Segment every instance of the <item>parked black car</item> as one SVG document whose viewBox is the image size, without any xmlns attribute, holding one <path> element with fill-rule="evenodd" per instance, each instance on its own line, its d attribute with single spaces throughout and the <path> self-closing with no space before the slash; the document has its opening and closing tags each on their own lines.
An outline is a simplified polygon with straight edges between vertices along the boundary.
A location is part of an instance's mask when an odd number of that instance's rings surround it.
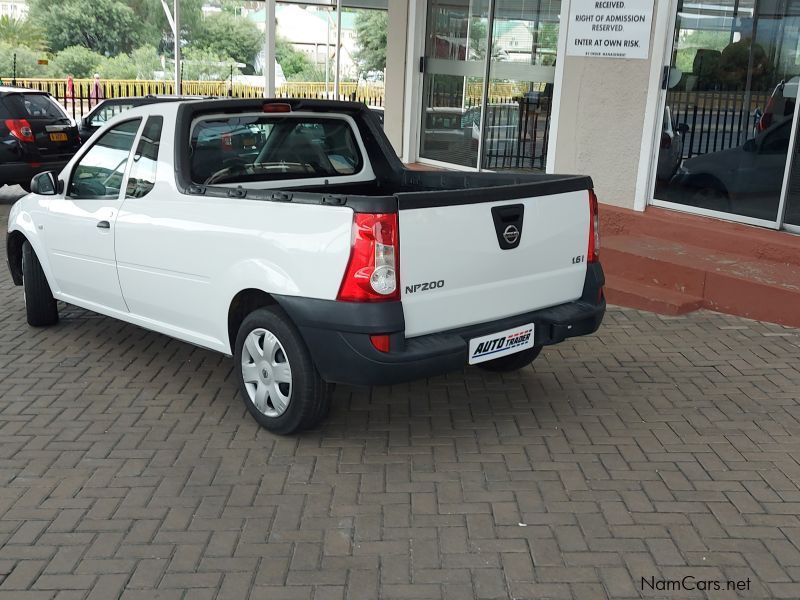
<svg viewBox="0 0 800 600">
<path fill-rule="evenodd" d="M 81 138 L 84 142 L 104 124 L 121 113 L 134 107 L 163 102 L 170 102 L 195 98 L 202 98 L 202 96 L 149 95 L 140 97 L 123 97 L 107 99 L 100 102 L 79 122 L 79 130 Z"/>
<path fill-rule="evenodd" d="M 81 142 L 77 128 L 61 106 L 48 93 L 22 88 L 0 86 L 0 186 L 19 184 L 28 192 L 32 177 L 41 172 L 60 171 L 80 147 Z"/>
</svg>

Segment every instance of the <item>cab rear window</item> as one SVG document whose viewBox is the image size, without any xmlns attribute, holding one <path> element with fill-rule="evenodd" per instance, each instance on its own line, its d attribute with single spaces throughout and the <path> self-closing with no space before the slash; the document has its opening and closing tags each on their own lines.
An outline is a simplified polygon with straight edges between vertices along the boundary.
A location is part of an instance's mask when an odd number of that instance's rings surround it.
<svg viewBox="0 0 800 600">
<path fill-rule="evenodd" d="M 58 104 L 46 94 L 37 94 L 16 93 L 6 95 L 2 100 L 11 117 L 21 119 L 51 119 L 55 120 L 66 119 L 67 116 Z"/>
<path fill-rule="evenodd" d="M 296 179 L 333 178 L 357 174 L 363 168 L 363 159 L 349 121 L 333 117 L 310 117 L 257 114 L 202 118 L 194 123 L 191 136 L 191 176 L 194 183 L 208 185 Z"/>
</svg>

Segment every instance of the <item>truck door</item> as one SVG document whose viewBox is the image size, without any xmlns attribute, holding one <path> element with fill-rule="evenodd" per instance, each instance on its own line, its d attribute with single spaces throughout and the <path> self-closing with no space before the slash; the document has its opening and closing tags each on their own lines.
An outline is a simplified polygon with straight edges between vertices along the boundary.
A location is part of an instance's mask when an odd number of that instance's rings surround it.
<svg viewBox="0 0 800 600">
<path fill-rule="evenodd" d="M 129 161 L 132 147 L 142 120 L 137 118 L 120 123 L 107 131 L 93 143 L 88 151 L 84 153 L 69 175 L 64 196 L 54 198 L 49 204 L 44 236 L 49 251 L 52 268 L 58 287 L 62 293 L 80 301 L 119 311 L 127 311 L 122 295 L 117 274 L 114 244 L 116 218 L 123 200 L 121 187 Z"/>
</svg>

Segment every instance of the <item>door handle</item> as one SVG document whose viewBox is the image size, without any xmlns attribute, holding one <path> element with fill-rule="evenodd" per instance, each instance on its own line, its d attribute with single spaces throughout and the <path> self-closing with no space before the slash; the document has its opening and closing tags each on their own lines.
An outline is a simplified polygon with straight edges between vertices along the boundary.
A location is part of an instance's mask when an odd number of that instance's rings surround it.
<svg viewBox="0 0 800 600">
<path fill-rule="evenodd" d="M 108 221 L 102 220 L 104 221 L 99 221 L 96 226 L 101 229 L 110 229 L 110 225 L 109 221 Z"/>
</svg>

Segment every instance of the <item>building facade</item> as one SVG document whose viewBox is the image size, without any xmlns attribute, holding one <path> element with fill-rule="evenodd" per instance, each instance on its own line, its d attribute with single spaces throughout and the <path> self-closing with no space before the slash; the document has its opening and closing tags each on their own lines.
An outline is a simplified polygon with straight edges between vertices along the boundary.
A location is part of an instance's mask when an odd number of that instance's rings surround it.
<svg viewBox="0 0 800 600">
<path fill-rule="evenodd" d="M 27 0 L 0 0 L 0 17 L 8 17 L 14 19 L 26 19 L 29 9 Z"/>
<path fill-rule="evenodd" d="M 800 167 L 796 102 L 800 80 L 800 0 L 626 0 L 622 2 L 598 2 L 594 0 L 390 0 L 387 61 L 386 130 L 403 160 L 454 169 L 564 172 L 591 174 L 602 202 L 638 211 L 652 205 L 800 234 Z"/>
</svg>

